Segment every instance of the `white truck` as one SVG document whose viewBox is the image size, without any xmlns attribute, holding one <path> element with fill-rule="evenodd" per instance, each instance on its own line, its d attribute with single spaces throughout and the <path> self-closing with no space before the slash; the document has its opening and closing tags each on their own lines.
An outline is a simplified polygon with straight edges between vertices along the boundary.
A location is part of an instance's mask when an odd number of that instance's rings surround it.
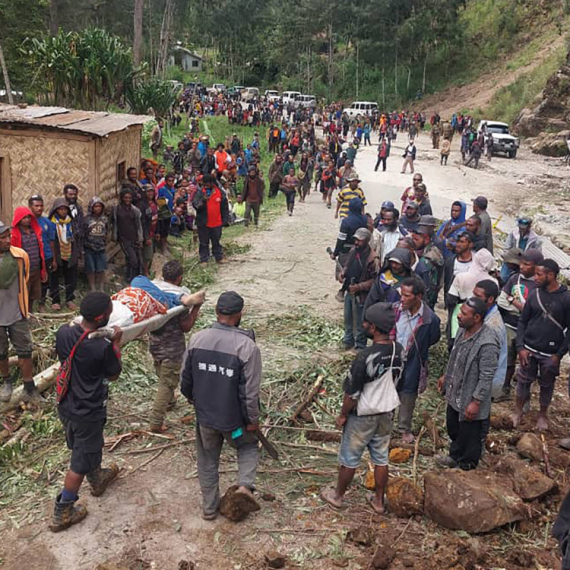
<svg viewBox="0 0 570 570">
<path fill-rule="evenodd" d="M 478 132 L 484 132 L 491 133 L 493 140 L 493 154 L 499 153 L 503 153 L 507 154 L 509 158 L 515 158 L 520 144 L 520 142 L 518 138 L 510 134 L 509 130 L 509 126 L 507 123 L 489 120 L 481 120 L 478 127 Z"/>
</svg>

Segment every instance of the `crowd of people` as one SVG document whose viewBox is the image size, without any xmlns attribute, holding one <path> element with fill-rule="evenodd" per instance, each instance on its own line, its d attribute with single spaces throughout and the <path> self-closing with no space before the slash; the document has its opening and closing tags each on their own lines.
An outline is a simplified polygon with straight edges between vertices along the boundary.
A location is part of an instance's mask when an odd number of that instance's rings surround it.
<svg viewBox="0 0 570 570">
<path fill-rule="evenodd" d="M 336 297 L 343 304 L 344 326 L 343 348 L 355 356 L 343 385 L 343 401 L 336 425 L 343 430 L 339 453 L 340 470 L 335 488 L 322 490 L 323 501 L 339 508 L 366 448 L 373 462 L 376 491 L 369 504 L 378 513 L 384 512 L 384 493 L 388 475 L 388 453 L 393 427 L 404 444 L 414 444 L 414 415 L 418 397 L 427 389 L 431 350 L 444 338 L 450 358 L 437 385 L 447 404 L 446 423 L 450 451 L 435 458 L 439 466 L 476 469 L 485 450 L 493 402 L 510 401 L 514 383 L 513 423 L 516 428 L 530 405 L 532 384 L 538 379 L 539 391 L 537 430 L 548 430 L 548 414 L 562 357 L 569 350 L 570 292 L 560 283 L 558 263 L 543 256 L 540 239 L 527 216 L 521 216 L 505 242 L 500 270 L 495 264 L 493 228 L 485 195 L 476 197 L 470 207 L 460 199 L 452 203 L 449 218 L 440 223 L 433 214 L 426 180 L 414 168 L 416 138 L 428 122 L 422 113 L 389 113 L 351 119 L 338 104 L 316 110 L 287 108 L 261 97 L 245 105 L 229 97 L 185 92 L 180 104 L 190 128 L 176 148 L 163 145 L 162 121 L 151 134 L 151 151 L 163 154 L 164 164 L 152 159 L 129 169 L 120 189 L 118 204 L 111 207 L 95 196 L 83 212 L 78 188 L 70 183 L 47 209 L 41 195 L 30 196 L 27 207 L 16 208 L 11 224 L 0 224 L 0 400 L 9 401 L 13 386 L 8 359 L 10 343 L 17 355 L 26 399 L 39 400 L 33 379 L 29 315 L 35 304 L 41 312 L 51 296 L 51 310 L 61 310 L 61 282 L 65 287 L 65 304 L 73 312 L 79 267 L 84 267 L 90 291 L 80 303 L 81 323 L 62 326 L 57 335 L 56 351 L 64 367 L 71 364 L 69 388 L 58 407 L 71 455 L 71 465 L 56 501 L 50 527 L 55 533 L 83 520 L 88 511 L 76 502 L 84 477 L 98 497 L 119 474 L 115 465 L 102 469 L 103 428 L 106 416 L 107 382 L 121 374 L 120 329 L 107 336 L 91 335 L 108 324 L 114 306 L 104 289 L 109 239 L 119 243 L 125 258 L 125 281 L 150 274 L 154 252 L 167 252 L 168 242 L 190 231 L 197 237 L 200 263 L 223 262 L 222 228 L 243 218 L 244 224 L 259 223 L 267 183 L 260 166 L 262 144 L 274 156 L 267 174 L 269 200 L 283 192 L 289 217 L 294 213 L 296 196 L 302 203 L 312 191 L 321 193 L 323 205 L 339 220 L 338 238 L 330 253 L 340 287 Z M 220 503 L 218 464 L 223 441 L 236 449 L 239 468 L 237 489 L 243 504 L 252 511 L 260 508 L 253 494 L 258 459 L 259 399 L 262 360 L 252 332 L 239 328 L 245 299 L 229 290 L 218 297 L 214 326 L 184 339 L 197 319 L 203 299 L 150 335 L 150 349 L 159 381 L 149 426 L 157 434 L 167 430 L 165 419 L 178 387 L 196 409 L 197 457 L 205 520 L 216 518 Z M 403 190 L 400 206 L 386 200 L 378 213 L 369 212 L 366 195 L 355 167 L 360 146 L 378 137 L 378 168 L 385 170 L 392 143 L 400 133 L 407 133 L 402 173 L 410 166 L 413 184 Z M 446 164 L 452 136 L 460 134 L 466 162 L 478 160 L 476 148 L 487 148 L 487 133 L 474 133 L 471 117 L 456 116 L 445 122 L 436 113 L 429 119 L 434 150 L 441 146 L 441 164 Z M 210 136 L 200 133 L 198 119 L 207 114 L 225 114 L 231 124 L 251 126 L 251 143 L 234 136 L 210 146 Z M 179 288 L 185 276 L 181 263 L 170 261 L 162 269 L 162 285 Z M 570 438 L 560 444 L 570 450 Z"/>
</svg>

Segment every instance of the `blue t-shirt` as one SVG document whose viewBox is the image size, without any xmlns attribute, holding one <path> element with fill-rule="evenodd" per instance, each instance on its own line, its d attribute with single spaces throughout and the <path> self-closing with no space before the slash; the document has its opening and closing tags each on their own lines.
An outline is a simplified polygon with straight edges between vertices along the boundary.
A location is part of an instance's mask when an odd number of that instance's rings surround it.
<svg viewBox="0 0 570 570">
<path fill-rule="evenodd" d="M 51 248 L 50 242 L 54 242 L 56 239 L 56 227 L 54 223 L 50 221 L 47 217 L 43 216 L 37 219 L 42 231 L 42 236 L 44 255 L 45 260 L 53 259 L 54 254 Z"/>
<path fill-rule="evenodd" d="M 169 210 L 172 212 L 174 207 L 174 201 L 173 203 L 174 198 L 175 190 L 171 188 L 164 184 L 158 191 L 158 198 L 166 198 Z"/>
</svg>

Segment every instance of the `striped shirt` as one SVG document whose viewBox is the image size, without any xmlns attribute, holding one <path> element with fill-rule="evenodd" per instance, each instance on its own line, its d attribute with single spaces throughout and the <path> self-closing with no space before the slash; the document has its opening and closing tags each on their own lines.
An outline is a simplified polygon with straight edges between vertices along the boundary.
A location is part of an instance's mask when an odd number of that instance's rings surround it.
<svg viewBox="0 0 570 570">
<path fill-rule="evenodd" d="M 349 205 L 350 201 L 354 198 L 360 198 L 364 206 L 368 205 L 367 204 L 363 191 L 359 188 L 354 189 L 354 190 L 349 187 L 345 187 L 338 193 L 337 200 L 340 203 L 339 216 L 341 218 L 348 216 L 349 210 Z"/>
<path fill-rule="evenodd" d="M 30 271 L 34 271 L 41 268 L 41 258 L 39 244 L 38 239 L 35 233 L 32 231 L 28 234 L 21 231 L 22 245 L 22 249 L 28 254 L 30 266 Z"/>
</svg>

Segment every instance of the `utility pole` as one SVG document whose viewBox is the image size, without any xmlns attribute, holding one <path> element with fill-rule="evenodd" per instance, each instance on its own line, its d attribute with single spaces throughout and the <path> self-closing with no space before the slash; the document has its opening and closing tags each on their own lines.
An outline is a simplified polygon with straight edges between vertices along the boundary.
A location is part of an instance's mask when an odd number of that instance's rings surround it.
<svg viewBox="0 0 570 570">
<path fill-rule="evenodd" d="M 0 44 L 0 64 L 2 69 L 7 96 L 9 104 L 14 105 L 14 100 L 13 96 L 7 67 L 2 47 Z"/>
</svg>

